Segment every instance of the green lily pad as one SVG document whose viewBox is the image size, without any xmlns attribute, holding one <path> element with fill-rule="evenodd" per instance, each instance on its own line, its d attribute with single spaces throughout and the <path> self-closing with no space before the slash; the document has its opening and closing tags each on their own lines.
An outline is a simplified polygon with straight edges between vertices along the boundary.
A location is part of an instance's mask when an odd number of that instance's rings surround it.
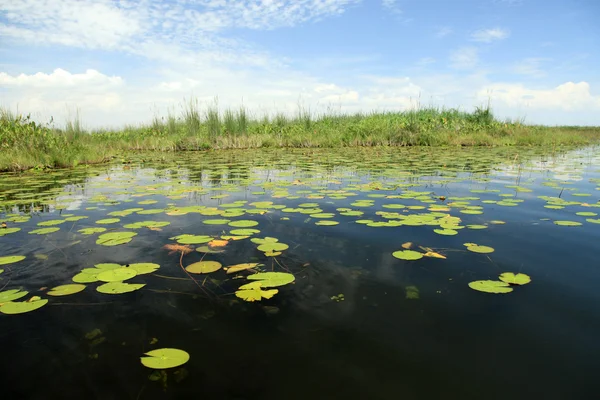
<svg viewBox="0 0 600 400">
<path fill-rule="evenodd" d="M 122 268 L 109 269 L 99 273 L 97 277 L 98 280 L 104 282 L 122 282 L 129 279 L 133 278 L 137 275 L 137 271 L 134 269 L 126 267 L 120 267 Z"/>
<path fill-rule="evenodd" d="M 121 294 L 135 291 L 140 289 L 146 285 L 144 284 L 133 284 L 121 282 L 111 282 L 98 286 L 96 290 L 101 293 L 106 294 Z"/>
<path fill-rule="evenodd" d="M 478 280 L 480 281 L 475 281 L 468 283 L 469 287 L 475 290 L 488 293 L 500 294 L 512 292 L 513 290 L 508 283 L 500 281 L 484 280 Z"/>
<path fill-rule="evenodd" d="M 324 220 L 320 220 L 316 222 L 315 225 L 320 226 L 334 226 L 339 224 L 339 222 L 338 221 Z"/>
<path fill-rule="evenodd" d="M 55 296 L 62 296 L 74 294 L 80 292 L 84 290 L 86 286 L 82 284 L 68 284 L 64 285 L 61 285 L 53 288 L 48 291 L 46 295 Z"/>
<path fill-rule="evenodd" d="M 42 235 L 52 233 L 60 230 L 60 228 L 56 227 L 51 227 L 47 228 L 42 228 L 33 230 L 27 233 L 31 234 L 35 234 Z"/>
<path fill-rule="evenodd" d="M 257 221 L 247 220 L 239 220 L 237 221 L 233 221 L 228 223 L 229 226 L 243 228 L 247 228 L 251 227 L 256 226 L 259 224 Z"/>
<path fill-rule="evenodd" d="M 26 291 L 22 291 L 18 289 L 10 289 L 12 290 L 8 290 L 1 292 L 0 293 L 0 303 L 9 302 L 23 297 L 27 295 L 29 293 Z"/>
<path fill-rule="evenodd" d="M 228 222 L 232 222 L 228 219 L 210 219 L 202 221 L 204 224 L 215 225 L 224 225 L 230 223 Z"/>
<path fill-rule="evenodd" d="M 597 216 L 598 214 L 594 212 L 577 212 L 576 215 L 580 216 L 584 216 L 588 217 Z"/>
<path fill-rule="evenodd" d="M 467 250 L 472 252 L 485 254 L 494 252 L 494 248 L 487 246 L 483 246 L 472 243 L 466 243 L 465 245 L 467 248 Z"/>
<path fill-rule="evenodd" d="M 39 299 L 41 298 L 33 299 L 32 300 L 23 302 L 7 302 L 0 306 L 0 312 L 7 314 L 18 314 L 30 312 L 36 310 L 40 308 L 48 303 L 48 299 Z"/>
<path fill-rule="evenodd" d="M 277 272 L 265 272 L 263 273 L 259 273 L 248 276 L 248 280 L 255 280 L 260 281 L 261 287 L 265 288 L 282 286 L 290 283 L 295 280 L 295 276 L 289 273 Z"/>
<path fill-rule="evenodd" d="M 434 232 L 441 235 L 446 235 L 448 236 L 453 235 L 457 235 L 458 233 L 459 232 L 453 229 L 434 229 Z"/>
<path fill-rule="evenodd" d="M 262 244 L 273 243 L 278 242 L 278 238 L 266 237 L 264 238 L 254 238 L 250 239 L 251 241 L 252 242 L 256 244 Z"/>
<path fill-rule="evenodd" d="M 278 289 L 264 290 L 262 288 L 262 282 L 253 282 L 248 284 L 242 285 L 235 293 L 236 297 L 243 299 L 245 301 L 251 302 L 258 301 L 262 300 L 263 298 L 268 299 L 272 298 L 276 294 L 278 293 Z"/>
<path fill-rule="evenodd" d="M 73 216 L 65 218 L 65 221 L 74 222 L 84 219 L 86 219 L 89 217 L 85 216 Z"/>
<path fill-rule="evenodd" d="M 8 228 L 0 229 L 0 237 L 3 236 L 20 231 L 22 229 L 18 227 L 10 227 L 12 228 Z"/>
<path fill-rule="evenodd" d="M 506 283 L 516 285 L 523 285 L 527 284 L 531 282 L 531 278 L 527 275 L 522 273 L 517 273 L 517 274 L 510 272 L 504 272 L 506 273 L 502 273 L 499 277 L 500 280 Z"/>
<path fill-rule="evenodd" d="M 107 246 L 113 246 L 125 244 L 130 242 L 134 236 L 138 234 L 135 232 L 111 232 L 100 235 L 96 241 L 96 244 Z"/>
<path fill-rule="evenodd" d="M 392 256 L 399 259 L 406 260 L 417 260 L 422 258 L 423 254 L 419 252 L 411 250 L 399 250 L 401 251 L 396 251 L 392 253 Z"/>
<path fill-rule="evenodd" d="M 4 256 L 0 257 L 0 265 L 4 265 L 18 262 L 23 260 L 27 257 L 19 255 L 14 255 L 16 256 Z"/>
<path fill-rule="evenodd" d="M 213 238 L 209 236 L 205 235 L 181 235 L 177 237 L 177 243 L 182 244 L 201 244 L 210 242 Z"/>
<path fill-rule="evenodd" d="M 120 222 L 120 219 L 118 218 L 107 218 L 109 219 L 104 219 L 98 220 L 94 223 L 98 224 L 111 224 L 115 223 Z"/>
<path fill-rule="evenodd" d="M 563 226 L 570 226 L 572 227 L 577 226 L 581 226 L 582 224 L 582 223 L 574 221 L 568 221 L 564 220 L 562 221 L 554 221 L 555 226 L 556 225 Z"/>
<path fill-rule="evenodd" d="M 77 231 L 85 235 L 90 235 L 96 233 L 101 233 L 107 230 L 106 228 L 102 227 L 96 227 L 92 228 L 84 228 Z"/>
<path fill-rule="evenodd" d="M 260 230 L 256 229 L 250 229 L 235 229 L 230 231 L 231 236 L 232 235 L 243 236 L 249 236 L 258 233 L 260 233 Z"/>
<path fill-rule="evenodd" d="M 61 224 L 62 224 L 67 221 L 63 219 L 64 220 L 50 220 L 41 222 L 36 225 L 40 226 L 53 226 Z"/>
<path fill-rule="evenodd" d="M 289 247 L 288 245 L 284 243 L 275 242 L 271 242 L 269 243 L 265 243 L 258 246 L 258 250 L 264 252 L 279 252 L 288 249 Z"/>
<path fill-rule="evenodd" d="M 185 351 L 173 348 L 163 348 L 150 351 L 145 353 L 146 357 L 141 357 L 140 360 L 143 365 L 152 369 L 159 369 L 159 370 L 177 367 L 182 365 L 189 361 L 190 355 Z"/>
<path fill-rule="evenodd" d="M 160 268 L 160 265 L 155 263 L 132 263 L 134 264 L 129 264 L 128 268 L 132 269 L 136 271 L 138 275 L 143 274 L 153 273 L 154 272 Z"/>
<path fill-rule="evenodd" d="M 188 272 L 198 274 L 212 273 L 222 268 L 222 264 L 216 261 L 200 261 L 189 265 L 185 268 Z"/>
</svg>

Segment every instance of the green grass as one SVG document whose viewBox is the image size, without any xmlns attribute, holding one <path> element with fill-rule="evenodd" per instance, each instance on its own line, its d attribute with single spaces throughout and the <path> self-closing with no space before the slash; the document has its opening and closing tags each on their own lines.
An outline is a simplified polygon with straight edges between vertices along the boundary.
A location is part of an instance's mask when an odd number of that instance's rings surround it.
<svg viewBox="0 0 600 400">
<path fill-rule="evenodd" d="M 300 105 L 295 117 L 279 113 L 272 116 L 251 117 L 245 108 L 220 110 L 216 101 L 202 112 L 197 100 L 190 99 L 184 106 L 180 117 L 169 111 L 166 118 L 156 116 L 150 124 L 138 126 L 126 126 L 122 129 L 85 131 L 78 115 L 62 129 L 33 122 L 29 116 L 16 115 L 0 109 L 0 171 L 21 170 L 31 168 L 71 167 L 80 164 L 103 162 L 128 151 L 170 151 L 274 147 L 319 147 L 394 146 L 580 146 L 600 143 L 600 127 L 552 127 L 527 125 L 519 121 L 500 121 L 494 118 L 491 108 L 477 108 L 471 113 L 453 109 L 429 108 L 399 112 L 382 112 L 347 114 L 329 112 L 318 116 Z"/>
</svg>

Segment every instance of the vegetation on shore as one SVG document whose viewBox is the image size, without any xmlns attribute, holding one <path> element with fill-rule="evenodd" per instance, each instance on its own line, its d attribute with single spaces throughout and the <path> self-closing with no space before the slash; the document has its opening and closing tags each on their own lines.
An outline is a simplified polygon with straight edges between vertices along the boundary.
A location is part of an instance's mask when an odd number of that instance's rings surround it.
<svg viewBox="0 0 600 400">
<path fill-rule="evenodd" d="M 169 151 L 281 147 L 300 148 L 311 147 L 410 146 L 581 146 L 600 142 L 600 127 L 553 127 L 526 125 L 519 121 L 500 121 L 495 118 L 490 108 L 476 108 L 472 113 L 451 109 L 428 108 L 410 111 L 345 114 L 330 113 L 316 116 L 301 108 L 294 117 L 281 114 L 259 118 L 251 118 L 245 108 L 221 111 L 214 105 L 201 112 L 197 101 L 188 101 L 179 117 L 171 114 L 164 118 L 155 117 L 151 124 L 139 126 L 127 126 L 121 130 L 85 131 L 78 117 L 63 129 L 34 122 L 29 116 L 15 115 L 7 110 L 0 110 L 0 171 L 63 167 L 104 162 L 126 151 Z"/>
</svg>

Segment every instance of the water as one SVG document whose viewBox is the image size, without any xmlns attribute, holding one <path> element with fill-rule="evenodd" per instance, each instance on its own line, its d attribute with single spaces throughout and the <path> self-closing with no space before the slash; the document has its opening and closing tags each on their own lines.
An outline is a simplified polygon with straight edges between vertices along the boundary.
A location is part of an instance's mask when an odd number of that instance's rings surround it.
<svg viewBox="0 0 600 400">
<path fill-rule="evenodd" d="M 0 341 L 3 353 L 0 381 L 4 398 L 121 399 L 201 398 L 206 399 L 425 399 L 502 399 L 509 398 L 596 399 L 600 331 L 597 247 L 600 229 L 596 216 L 578 216 L 577 212 L 599 212 L 600 152 L 595 148 L 561 151 L 505 149 L 244 151 L 135 156 L 123 163 L 38 174 L 0 174 L 0 220 L 21 231 L 0 236 L 0 256 L 24 255 L 24 261 L 0 266 L 0 288 L 26 290 L 32 295 L 50 299 L 47 305 L 29 313 L 0 316 Z M 209 275 L 194 275 L 196 286 L 180 267 L 180 254 L 162 248 L 180 234 L 227 235 L 234 227 L 201 223 L 224 216 L 199 214 L 173 215 L 173 211 L 193 204 L 221 210 L 244 209 L 229 220 L 257 220 L 255 237 L 273 237 L 290 246 L 277 257 L 266 257 L 249 238 L 229 241 L 220 254 L 189 253 L 182 256 L 183 267 L 200 260 L 217 260 L 225 266 L 248 262 L 264 263 L 260 269 L 294 273 L 295 283 L 280 287 L 274 298 L 248 303 L 234 294 L 250 272 L 227 275 L 222 269 Z M 88 283 L 82 292 L 60 298 L 46 295 L 48 288 L 69 283 L 77 272 L 100 263 L 126 264 L 149 261 L 162 266 L 155 273 L 138 275 L 127 282 L 146 284 L 140 290 L 114 296 L 96 292 L 99 283 Z M 406 221 L 406 215 L 431 213 L 429 207 L 462 219 L 456 236 L 435 234 L 433 225 L 370 226 L 355 221 Z M 139 362 L 149 349 L 178 348 L 190 353 L 190 362 L 166 372 L 166 382 L 148 379 L 153 372 Z M 469 281 L 496 280 L 503 271 L 528 274 L 533 281 L 506 294 L 481 293 L 468 287 Z M 77 231 L 89 226 L 139 233 L 128 243 L 108 248 L 95 243 L 100 234 L 84 235 Z M 408 241 L 418 253 L 424 246 L 446 257 L 404 261 L 391 256 Z M 322 218 L 251 203 L 264 201 L 294 209 L 311 202 L 334 218 Z M 61 230 L 45 235 L 27 234 L 41 222 L 63 219 L 80 215 L 88 218 L 56 225 Z M 94 221 L 115 217 L 108 213 L 133 208 L 166 210 L 151 214 L 128 214 L 114 224 L 100 225 Z M 123 225 L 140 221 L 167 221 L 171 224 L 158 229 L 124 229 Z M 495 251 L 486 255 L 467 251 L 464 242 L 494 247 Z M 340 207 L 364 212 L 359 216 L 343 216 Z M 340 222 L 334 226 L 315 226 L 320 219 Z M 16 215 L 30 215 L 28 222 L 11 222 Z M 580 222 L 579 226 L 557 226 L 560 220 Z M 351 205 L 365 198 L 374 201 L 372 206 Z M 408 208 L 384 208 L 384 204 L 403 204 Z M 509 199 L 515 206 L 489 202 Z M 486 229 L 470 229 L 468 225 L 485 225 Z M 464 214 L 470 208 L 483 214 Z M 265 213 L 247 213 L 258 208 Z"/>
</svg>

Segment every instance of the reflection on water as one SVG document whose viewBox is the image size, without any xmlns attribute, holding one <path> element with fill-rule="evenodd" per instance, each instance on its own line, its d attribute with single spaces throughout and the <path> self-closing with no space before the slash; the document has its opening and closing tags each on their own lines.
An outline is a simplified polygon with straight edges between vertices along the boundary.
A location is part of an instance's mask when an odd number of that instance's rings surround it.
<svg viewBox="0 0 600 400">
<path fill-rule="evenodd" d="M 2 392 L 6 398 L 80 398 L 329 399 L 451 398 L 468 399 L 538 398 L 551 399 L 589 399 L 597 397 L 599 306 L 597 244 L 599 237 L 600 152 L 594 148 L 565 152 L 505 148 L 501 149 L 379 149 L 212 152 L 169 155 L 140 155 L 122 163 L 37 174 L 0 174 L 0 238 L 0 256 L 23 255 L 25 260 L 0 266 L 0 290 L 23 289 L 31 295 L 50 299 L 47 305 L 29 313 L 0 316 L 0 341 L 3 345 Z M 146 285 L 130 293 L 110 295 L 97 292 L 98 282 L 87 283 L 83 292 L 61 297 L 47 296 L 47 289 L 69 283 L 83 269 L 102 263 L 132 264 L 141 262 L 160 263 L 160 269 L 127 281 Z M 261 263 L 260 270 L 289 272 L 295 275 L 295 283 L 281 287 L 272 299 L 249 303 L 234 294 L 251 271 L 229 274 L 222 270 L 190 278 L 181 268 L 201 260 L 215 260 L 226 266 L 243 263 Z M 138 358 L 147 351 L 162 347 L 183 349 L 192 356 L 189 362 L 162 375 L 142 366 Z M 481 293 L 467 286 L 474 280 L 497 280 L 501 272 L 525 273 L 533 281 L 507 294 Z M 185 234 L 229 239 L 216 253 L 170 251 L 163 247 Z M 409 241 L 418 253 L 427 248 L 445 257 L 404 261 L 391 256 Z M 103 233 L 123 231 L 137 232 L 129 243 L 108 247 L 95 243 Z M 250 239 L 271 237 L 290 246 L 279 255 L 267 256 Z M 254 220 L 258 231 L 243 239 L 229 221 Z M 479 254 L 466 250 L 465 242 L 493 247 L 494 253 Z M 60 229 L 39 236 L 28 232 L 51 227 Z M 85 228 L 106 228 L 103 232 L 83 234 Z M 204 224 L 204 220 L 226 219 L 222 224 Z M 435 233 L 449 228 L 457 234 Z M 148 226 L 129 225 L 146 220 Z"/>
</svg>

